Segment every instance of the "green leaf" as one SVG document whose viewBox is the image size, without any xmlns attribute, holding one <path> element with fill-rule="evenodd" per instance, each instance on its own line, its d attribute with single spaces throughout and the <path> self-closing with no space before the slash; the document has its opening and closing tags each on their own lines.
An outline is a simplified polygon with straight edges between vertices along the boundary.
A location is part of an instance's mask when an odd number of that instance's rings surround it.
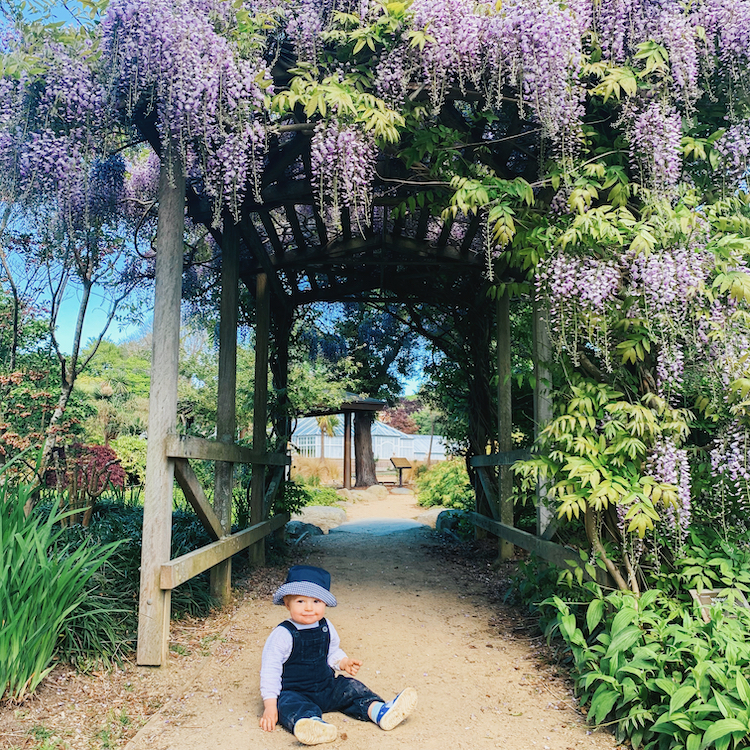
<svg viewBox="0 0 750 750">
<path fill-rule="evenodd" d="M 642 636 L 641 630 L 637 627 L 633 626 L 629 626 L 618 633 L 612 638 L 604 658 L 609 658 L 619 653 L 625 652 L 633 646 Z"/>
<path fill-rule="evenodd" d="M 720 740 L 725 738 L 727 739 L 736 734 L 740 736 L 744 735 L 747 731 L 747 725 L 734 718 L 725 718 L 714 723 L 704 734 L 701 745 L 701 750 L 706 748 Z"/>
<path fill-rule="evenodd" d="M 593 633 L 594 630 L 598 625 L 601 620 L 603 612 L 603 600 L 596 598 L 591 601 L 587 609 L 586 620 L 589 633 Z"/>
<path fill-rule="evenodd" d="M 602 723 L 617 702 L 620 696 L 619 692 L 613 689 L 608 684 L 601 684 L 592 698 L 589 714 L 596 725 Z"/>
<path fill-rule="evenodd" d="M 677 711 L 681 708 L 696 695 L 697 692 L 695 688 L 687 685 L 681 687 L 671 696 L 669 706 L 669 712 L 672 713 Z"/>
</svg>

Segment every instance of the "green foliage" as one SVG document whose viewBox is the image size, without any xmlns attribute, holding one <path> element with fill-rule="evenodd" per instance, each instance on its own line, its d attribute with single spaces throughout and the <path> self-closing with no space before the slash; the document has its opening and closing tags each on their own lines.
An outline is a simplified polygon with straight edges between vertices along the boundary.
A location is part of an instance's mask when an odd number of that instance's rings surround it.
<svg viewBox="0 0 750 750">
<path fill-rule="evenodd" d="M 659 436 L 671 436 L 679 445 L 686 435 L 690 413 L 669 406 L 664 400 L 650 394 L 634 404 L 624 393 L 606 384 L 575 377 L 568 387 L 567 401 L 560 413 L 542 432 L 540 445 L 545 454 L 514 465 L 514 471 L 522 477 L 524 490 L 532 491 L 538 477 L 552 479 L 546 497 L 555 503 L 559 519 L 585 519 L 589 541 L 599 554 L 605 554 L 601 541 L 606 512 L 618 507 L 624 511 L 625 535 L 631 534 L 641 539 L 653 530 L 666 508 L 678 508 L 676 486 L 655 480 L 648 472 L 646 464 L 647 453 Z"/>
<path fill-rule="evenodd" d="M 79 525 L 66 529 L 59 540 L 70 549 L 105 548 L 116 540 L 118 545 L 105 564 L 92 576 L 87 589 L 87 596 L 76 616 L 65 622 L 57 648 L 58 657 L 83 669 L 101 662 L 109 662 L 129 653 L 134 648 L 137 629 L 137 608 L 140 573 L 143 509 L 105 501 L 97 506 L 87 530 Z M 214 605 L 209 590 L 208 574 L 204 573 L 184 583 L 172 592 L 172 616 L 176 618 L 185 615 L 203 615 Z M 211 539 L 195 513 L 175 510 L 172 519 L 172 558 L 176 557 L 210 543 Z"/>
<path fill-rule="evenodd" d="M 63 543 L 60 522 L 67 516 L 54 505 L 46 514 L 34 514 L 27 518 L 23 510 L 32 488 L 22 483 L 12 486 L 6 479 L 0 486 L 0 610 L 3 614 L 0 626 L 0 697 L 18 701 L 36 688 L 53 667 L 53 659 L 61 634 L 79 615 L 92 579 L 117 550 L 120 540 L 104 545 L 83 544 L 76 548 Z"/>
<path fill-rule="evenodd" d="M 120 460 L 120 464 L 126 473 L 128 485 L 143 485 L 145 481 L 146 457 L 147 444 L 145 439 L 126 435 L 122 435 L 110 442 L 110 447 L 114 450 Z"/>
<path fill-rule="evenodd" d="M 273 513 L 287 512 L 295 513 L 305 506 L 335 506 L 342 501 L 342 497 L 337 494 L 336 490 L 331 487 L 317 486 L 306 483 L 290 480 L 285 483 L 283 499 L 274 506 Z"/>
<path fill-rule="evenodd" d="M 742 611 L 737 617 L 725 616 L 719 607 L 713 610 L 711 622 L 705 623 L 685 606 L 680 606 L 656 590 L 650 590 L 639 599 L 627 593 L 615 592 L 594 597 L 585 610 L 585 621 L 579 624 L 569 605 L 556 596 L 545 603 L 557 611 L 556 625 L 573 656 L 576 689 L 593 723 L 612 725 L 619 740 L 628 739 L 634 748 L 647 750 L 716 748 L 723 750 L 745 744 L 750 735 L 750 687 L 744 675 L 750 667 L 750 616 Z"/>
<path fill-rule="evenodd" d="M 746 746 L 750 740 L 750 690 L 746 676 L 750 667 L 750 612 L 733 606 L 733 595 L 727 590 L 726 604 L 711 608 L 711 622 L 705 623 L 689 592 L 689 588 L 736 588 L 747 591 L 749 553 L 742 541 L 727 544 L 714 532 L 705 530 L 701 536 L 694 530 L 685 546 L 684 554 L 648 577 L 649 590 L 639 597 L 623 591 L 606 592 L 594 582 L 581 583 L 534 559 L 521 564 L 511 595 L 535 614 L 549 639 L 563 644 L 571 660 L 576 691 L 593 724 L 612 727 L 619 741 L 629 741 L 636 750 L 695 750 Z"/>
<path fill-rule="evenodd" d="M 426 507 L 437 506 L 463 510 L 474 510 L 475 499 L 473 491 L 464 462 L 458 459 L 450 459 L 435 464 L 425 471 L 419 474 L 416 480 L 418 504 Z"/>
<path fill-rule="evenodd" d="M 664 561 L 659 570 L 651 573 L 654 585 L 664 592 L 689 602 L 688 590 L 723 589 L 733 588 L 750 594 L 750 550 L 747 546 L 724 540 L 715 529 L 703 528 L 699 534 L 694 526 L 690 532 L 688 540 L 681 555 L 672 562 Z"/>
</svg>

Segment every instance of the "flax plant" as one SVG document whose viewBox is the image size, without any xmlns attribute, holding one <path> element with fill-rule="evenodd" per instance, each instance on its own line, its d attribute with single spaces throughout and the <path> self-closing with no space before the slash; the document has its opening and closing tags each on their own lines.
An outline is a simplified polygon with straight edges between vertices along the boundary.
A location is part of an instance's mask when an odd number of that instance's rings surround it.
<svg viewBox="0 0 750 750">
<path fill-rule="evenodd" d="M 27 518 L 23 508 L 34 487 L 22 482 L 12 482 L 6 477 L 0 479 L 0 700 L 20 702 L 39 685 L 54 667 L 54 653 L 65 621 L 85 599 L 90 579 L 117 547 L 117 543 L 95 547 L 86 545 L 75 549 L 61 543 L 60 538 L 63 532 L 60 522 L 70 514 L 60 511 L 57 503 L 47 515 L 33 514 Z"/>
</svg>

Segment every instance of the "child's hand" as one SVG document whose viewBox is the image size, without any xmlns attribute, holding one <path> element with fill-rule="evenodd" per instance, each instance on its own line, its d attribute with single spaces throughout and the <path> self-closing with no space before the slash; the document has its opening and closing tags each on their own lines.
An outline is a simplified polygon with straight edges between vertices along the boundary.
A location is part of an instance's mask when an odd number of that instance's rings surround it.
<svg viewBox="0 0 750 750">
<path fill-rule="evenodd" d="M 278 713 L 276 701 L 271 704 L 270 700 L 265 702 L 264 712 L 260 720 L 260 727 L 265 731 L 272 732 L 278 722 Z"/>
<path fill-rule="evenodd" d="M 339 664 L 339 669 L 342 671 L 354 676 L 356 675 L 363 663 L 361 660 L 349 658 L 348 657 L 341 660 Z"/>
</svg>

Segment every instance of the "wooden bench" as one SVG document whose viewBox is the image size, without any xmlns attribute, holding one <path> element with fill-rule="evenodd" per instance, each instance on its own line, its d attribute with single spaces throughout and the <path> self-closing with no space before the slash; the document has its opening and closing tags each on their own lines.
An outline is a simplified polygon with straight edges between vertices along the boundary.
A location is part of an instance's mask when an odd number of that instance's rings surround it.
<svg viewBox="0 0 750 750">
<path fill-rule="evenodd" d="M 399 480 L 399 487 L 403 487 L 402 480 L 402 471 L 405 469 L 410 469 L 412 468 L 411 464 L 408 459 L 400 457 L 392 457 L 390 460 L 394 468 L 398 470 Z"/>
</svg>

